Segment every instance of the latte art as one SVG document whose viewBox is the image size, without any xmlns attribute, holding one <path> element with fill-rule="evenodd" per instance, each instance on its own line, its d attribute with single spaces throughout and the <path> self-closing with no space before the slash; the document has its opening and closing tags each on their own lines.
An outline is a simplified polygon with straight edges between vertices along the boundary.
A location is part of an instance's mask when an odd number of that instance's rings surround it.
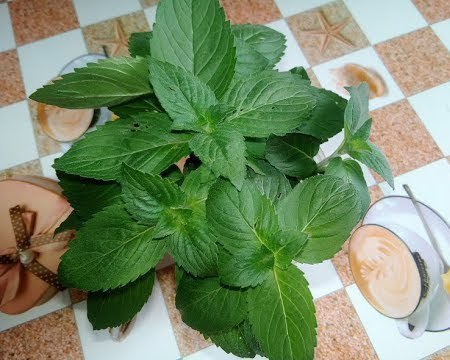
<svg viewBox="0 0 450 360">
<path fill-rule="evenodd" d="M 421 277 L 413 256 L 406 245 L 395 235 L 387 229 L 373 225 L 369 225 L 360 228 L 353 234 L 350 244 L 350 265 L 357 285 L 367 300 L 379 311 L 388 317 L 399 318 L 406 317 L 414 311 L 420 300 L 421 294 Z"/>
</svg>

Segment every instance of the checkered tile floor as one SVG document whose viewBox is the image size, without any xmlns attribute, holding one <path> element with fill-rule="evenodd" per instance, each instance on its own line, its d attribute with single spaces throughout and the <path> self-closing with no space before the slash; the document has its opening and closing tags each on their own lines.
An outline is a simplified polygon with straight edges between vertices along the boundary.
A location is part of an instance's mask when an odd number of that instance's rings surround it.
<svg viewBox="0 0 450 360">
<path fill-rule="evenodd" d="M 370 102 L 374 123 L 372 140 L 380 146 L 389 158 L 395 177 L 396 191 L 366 169 L 366 174 L 373 201 L 391 193 L 402 193 L 402 183 L 408 183 L 419 198 L 438 210 L 446 219 L 450 219 L 450 45 L 450 0 L 221 0 L 232 23 L 263 23 L 285 34 L 287 39 L 287 50 L 279 66 L 282 71 L 300 65 L 305 67 L 316 85 L 338 91 L 331 71 L 345 64 L 354 63 L 375 70 L 384 80 L 389 93 Z M 36 119 L 36 104 L 26 99 L 33 91 L 56 76 L 66 63 L 78 56 L 102 49 L 98 41 L 112 36 L 114 19 L 119 18 L 126 33 L 151 29 L 158 0 L 15 0 L 0 5 L 0 178 L 18 174 L 32 174 L 56 177 L 50 165 L 62 153 L 63 148 L 43 133 Z M 158 271 L 158 280 L 151 299 L 139 315 L 134 330 L 124 342 L 114 344 L 106 332 L 93 332 L 86 316 L 86 306 L 83 295 L 74 291 L 60 293 L 48 303 L 19 316 L 0 315 L 0 359 L 106 359 L 209 360 L 234 359 L 206 341 L 197 333 L 184 325 L 174 305 L 174 276 L 172 267 Z M 400 337 L 392 320 L 384 318 L 367 304 L 354 284 L 348 265 L 345 247 L 334 259 L 315 266 L 300 266 L 306 273 L 315 298 L 319 323 L 316 359 L 379 359 L 383 360 L 450 359 L 450 332 L 428 333 L 413 341 Z M 341 34 L 353 44 L 349 46 L 332 40 L 324 52 L 320 52 L 320 39 L 303 32 L 319 26 L 316 15 L 319 9 L 331 25 L 349 19 Z M 324 153 L 330 153 L 339 141 L 339 136 L 323 146 Z"/>
</svg>

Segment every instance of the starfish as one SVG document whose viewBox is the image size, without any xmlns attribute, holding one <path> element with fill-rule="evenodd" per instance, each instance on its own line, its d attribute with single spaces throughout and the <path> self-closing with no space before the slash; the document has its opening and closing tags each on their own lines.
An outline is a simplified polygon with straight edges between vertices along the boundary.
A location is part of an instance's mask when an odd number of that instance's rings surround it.
<svg viewBox="0 0 450 360">
<path fill-rule="evenodd" d="M 340 33 L 345 26 L 347 26 L 351 19 L 350 17 L 345 19 L 339 23 L 331 25 L 320 11 L 316 13 L 321 29 L 313 30 L 302 30 L 302 32 L 307 33 L 311 35 L 317 35 L 322 37 L 320 52 L 323 53 L 328 46 L 332 38 L 348 46 L 353 47 L 353 45 L 350 41 L 343 37 Z"/>
<path fill-rule="evenodd" d="M 120 20 L 116 20 L 114 24 L 114 37 L 107 39 L 94 39 L 94 42 L 101 44 L 99 45 L 104 45 L 109 46 L 110 50 L 108 55 L 112 57 L 122 54 L 128 54 L 128 37 L 123 29 L 122 25 Z"/>
</svg>

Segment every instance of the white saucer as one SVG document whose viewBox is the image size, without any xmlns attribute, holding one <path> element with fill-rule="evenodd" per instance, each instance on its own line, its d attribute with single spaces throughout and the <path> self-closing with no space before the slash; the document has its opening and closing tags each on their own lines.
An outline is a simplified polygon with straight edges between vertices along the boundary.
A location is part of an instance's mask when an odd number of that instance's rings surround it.
<svg viewBox="0 0 450 360">
<path fill-rule="evenodd" d="M 392 224 L 397 224 L 407 228 L 415 232 L 430 244 L 427 234 L 423 225 L 410 198 L 396 195 L 383 198 L 372 204 L 363 219 L 362 224 L 377 224 L 388 228 Z M 450 329 L 450 296 L 445 290 L 441 281 L 440 287 L 431 305 L 431 316 L 427 327 L 427 331 L 437 332 Z M 419 202 L 423 213 L 434 234 L 443 254 L 448 263 L 450 263 L 450 225 L 443 219 L 441 215 L 425 204 Z"/>
</svg>

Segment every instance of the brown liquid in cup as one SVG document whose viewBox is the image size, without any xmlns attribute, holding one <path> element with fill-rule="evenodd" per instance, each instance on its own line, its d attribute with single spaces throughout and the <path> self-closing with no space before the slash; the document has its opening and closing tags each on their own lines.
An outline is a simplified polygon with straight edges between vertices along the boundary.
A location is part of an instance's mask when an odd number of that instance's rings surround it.
<svg viewBox="0 0 450 360">
<path fill-rule="evenodd" d="M 418 268 L 412 255 L 405 243 L 394 234 L 385 228 L 375 225 L 366 225 L 356 230 L 351 239 L 349 249 L 350 265 L 356 284 L 366 299 L 373 307 L 386 316 L 394 318 L 403 318 L 408 316 L 416 309 L 421 297 L 421 278 Z"/>
</svg>

